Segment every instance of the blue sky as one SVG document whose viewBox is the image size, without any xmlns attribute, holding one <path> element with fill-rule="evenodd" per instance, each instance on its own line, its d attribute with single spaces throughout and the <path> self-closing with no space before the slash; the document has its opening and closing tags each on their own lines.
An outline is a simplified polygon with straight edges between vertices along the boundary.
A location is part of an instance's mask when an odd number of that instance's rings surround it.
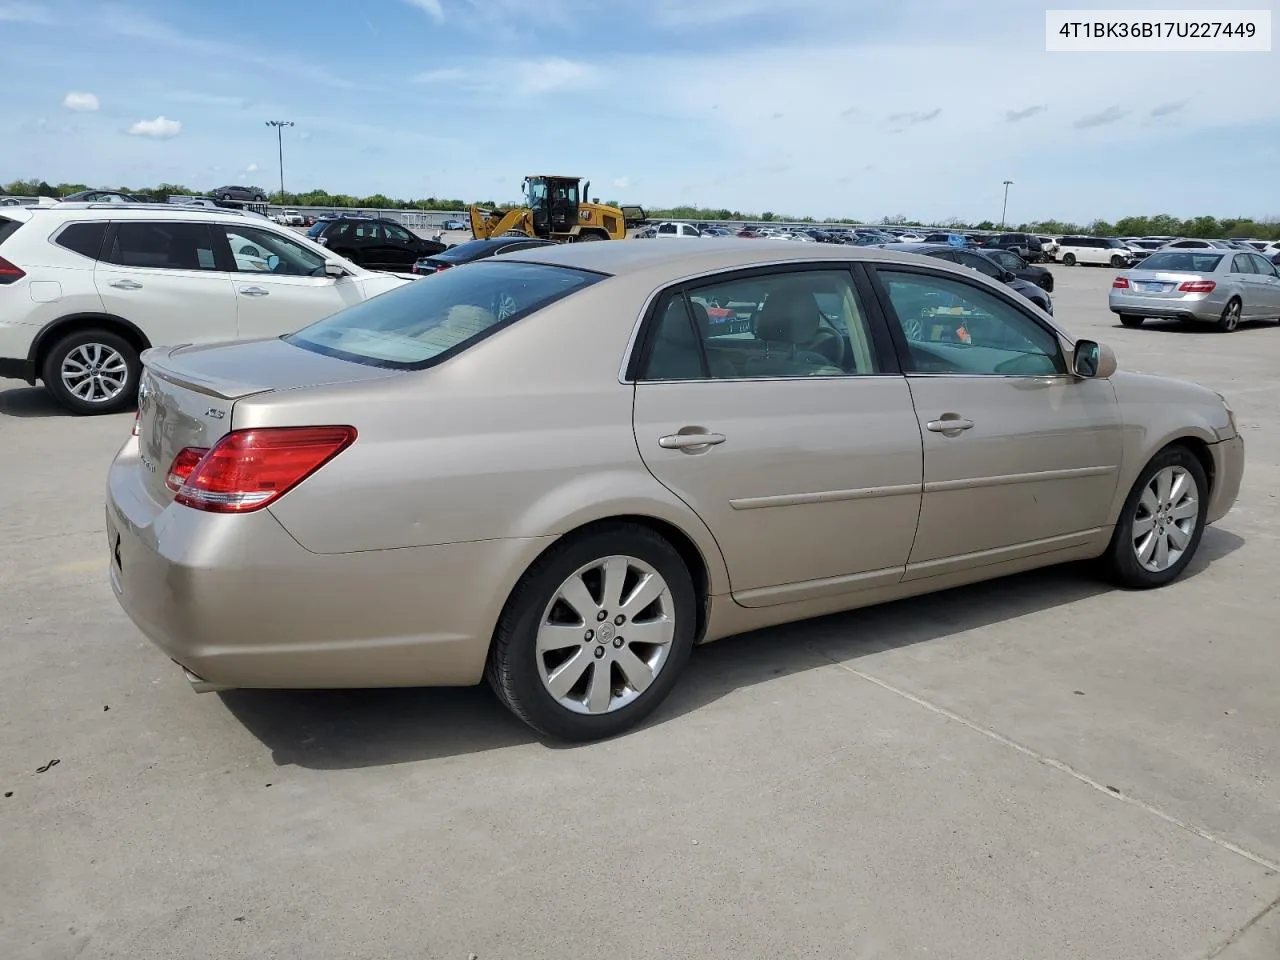
<svg viewBox="0 0 1280 960">
<path fill-rule="evenodd" d="M 1280 163 L 1280 54 L 1063 54 L 1044 51 L 1044 9 L 1116 6 L 1092 0 L 662 0 L 223 0 L 217 5 L 186 0 L 0 0 L 0 85 L 7 103 L 0 119 L 0 181 L 26 176 L 99 185 L 180 182 L 200 189 L 243 181 L 277 189 L 276 140 L 265 119 L 295 120 L 285 135 L 286 188 L 503 200 L 515 198 L 526 172 L 569 173 L 591 178 L 595 196 L 653 206 L 683 203 L 828 216 L 999 219 L 1003 179 L 1012 179 L 1008 219 L 1094 219 L 1139 214 L 1280 216 L 1275 172 Z M 1276 9 L 1279 0 L 1198 1 L 1195 7 Z M 1130 0 L 1126 8 L 1176 6 Z"/>
</svg>

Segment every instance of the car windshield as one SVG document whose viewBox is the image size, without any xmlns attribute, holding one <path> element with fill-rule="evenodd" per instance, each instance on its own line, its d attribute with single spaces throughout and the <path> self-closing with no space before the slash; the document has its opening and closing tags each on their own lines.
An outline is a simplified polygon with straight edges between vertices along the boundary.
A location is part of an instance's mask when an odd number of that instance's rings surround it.
<svg viewBox="0 0 1280 960">
<path fill-rule="evenodd" d="M 421 369 L 457 353 L 496 330 L 602 279 L 601 275 L 569 268 L 487 259 L 457 270 L 444 271 L 427 281 L 419 280 L 346 309 L 284 338 L 289 343 L 313 351 L 363 364 L 398 369 Z"/>
<path fill-rule="evenodd" d="M 319 236 L 329 224 L 330 221 L 318 221 L 308 229 L 306 234 L 308 237 L 313 239 Z"/>
<path fill-rule="evenodd" d="M 1161 251 L 1148 256 L 1141 262 L 1141 269 L 1145 271 L 1157 270 L 1162 271 L 1198 273 L 1212 273 L 1223 259 L 1223 255 L 1214 253 L 1183 251 Z"/>
</svg>

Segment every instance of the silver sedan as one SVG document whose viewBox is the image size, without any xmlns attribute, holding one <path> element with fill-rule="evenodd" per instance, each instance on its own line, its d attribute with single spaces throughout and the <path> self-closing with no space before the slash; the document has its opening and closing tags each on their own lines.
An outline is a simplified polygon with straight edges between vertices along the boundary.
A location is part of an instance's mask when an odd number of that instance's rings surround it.
<svg viewBox="0 0 1280 960">
<path fill-rule="evenodd" d="M 1109 293 L 1109 306 L 1125 326 L 1138 327 L 1148 318 L 1176 319 L 1185 323 L 1198 322 L 1210 323 L 1223 332 L 1233 332 L 1242 320 L 1280 320 L 1280 274 L 1275 266 L 1260 254 L 1223 249 L 1164 250 L 1153 253 L 1136 267 L 1118 274 Z"/>
</svg>

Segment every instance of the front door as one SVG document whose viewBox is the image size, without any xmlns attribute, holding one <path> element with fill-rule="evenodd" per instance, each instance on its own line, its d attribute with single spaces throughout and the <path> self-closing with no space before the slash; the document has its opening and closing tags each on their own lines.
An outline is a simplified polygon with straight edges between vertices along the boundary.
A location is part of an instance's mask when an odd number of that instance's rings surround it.
<svg viewBox="0 0 1280 960">
<path fill-rule="evenodd" d="M 1079 379 L 1067 374 L 1067 360 L 1056 333 L 1009 298 L 965 278 L 910 268 L 876 269 L 897 338 L 924 442 L 924 489 L 919 527 L 909 560 L 908 580 L 1080 545 L 1103 531 L 1118 481 L 1124 432 L 1111 382 Z"/>
<path fill-rule="evenodd" d="M 406 228 L 394 223 L 383 221 L 382 226 L 384 240 L 382 261 L 385 265 L 383 269 L 405 272 L 409 270 L 419 257 L 421 248 L 420 240 Z"/>
<path fill-rule="evenodd" d="M 107 236 L 102 257 L 94 269 L 94 283 L 107 312 L 135 324 L 153 344 L 173 344 L 234 339 L 236 335 L 236 302 L 231 267 L 209 224 L 168 220 L 114 222 Z"/>
<path fill-rule="evenodd" d="M 290 238 L 269 230 L 238 224 L 214 227 L 224 232 L 237 268 L 234 278 L 237 335 L 244 338 L 274 336 L 292 332 L 363 300 L 362 288 L 354 277 L 332 278 L 325 274 L 323 256 Z"/>
<path fill-rule="evenodd" d="M 899 372 L 884 330 L 871 327 L 847 269 L 829 265 L 819 270 L 754 271 L 672 292 L 658 303 L 636 384 L 634 428 L 640 454 L 655 477 L 699 514 L 717 540 L 726 561 L 734 597 L 745 606 L 759 606 L 829 596 L 900 581 L 909 554 L 920 505 L 921 442 L 906 382 Z"/>
</svg>

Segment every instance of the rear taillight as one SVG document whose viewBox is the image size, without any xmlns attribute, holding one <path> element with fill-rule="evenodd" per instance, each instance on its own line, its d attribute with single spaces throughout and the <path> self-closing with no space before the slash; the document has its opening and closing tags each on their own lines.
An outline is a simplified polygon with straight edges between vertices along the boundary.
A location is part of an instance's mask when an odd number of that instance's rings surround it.
<svg viewBox="0 0 1280 960">
<path fill-rule="evenodd" d="M 186 470 L 174 501 L 196 509 L 221 513 L 243 513 L 263 508 L 296 486 L 351 444 L 358 436 L 355 428 L 348 426 L 315 426 L 249 429 L 234 431 L 223 436 L 212 449 L 188 448 L 179 453 L 169 473 L 171 479 L 178 474 L 180 466 Z M 196 452 L 200 454 L 188 468 L 187 463 Z"/>
<path fill-rule="evenodd" d="M 176 492 L 180 490 L 202 458 L 209 452 L 209 448 L 187 447 L 180 451 L 170 467 L 165 482 L 169 489 Z"/>
<path fill-rule="evenodd" d="M 140 433 L 141 412 L 139 409 L 135 414 L 135 419 L 132 428 L 132 437 L 138 437 Z"/>
<path fill-rule="evenodd" d="M 2 257 L 0 257 L 0 285 L 12 284 L 25 276 L 25 272 L 18 267 Z"/>
<path fill-rule="evenodd" d="M 1197 280 L 1195 281 L 1186 281 L 1180 284 L 1177 288 L 1179 292 L 1190 293 L 1205 293 L 1212 292 L 1216 286 L 1216 282 L 1209 280 Z"/>
<path fill-rule="evenodd" d="M 1128 279 L 1124 277 L 1116 277 L 1113 282 L 1112 287 L 1116 289 L 1128 289 L 1130 286 Z"/>
</svg>

